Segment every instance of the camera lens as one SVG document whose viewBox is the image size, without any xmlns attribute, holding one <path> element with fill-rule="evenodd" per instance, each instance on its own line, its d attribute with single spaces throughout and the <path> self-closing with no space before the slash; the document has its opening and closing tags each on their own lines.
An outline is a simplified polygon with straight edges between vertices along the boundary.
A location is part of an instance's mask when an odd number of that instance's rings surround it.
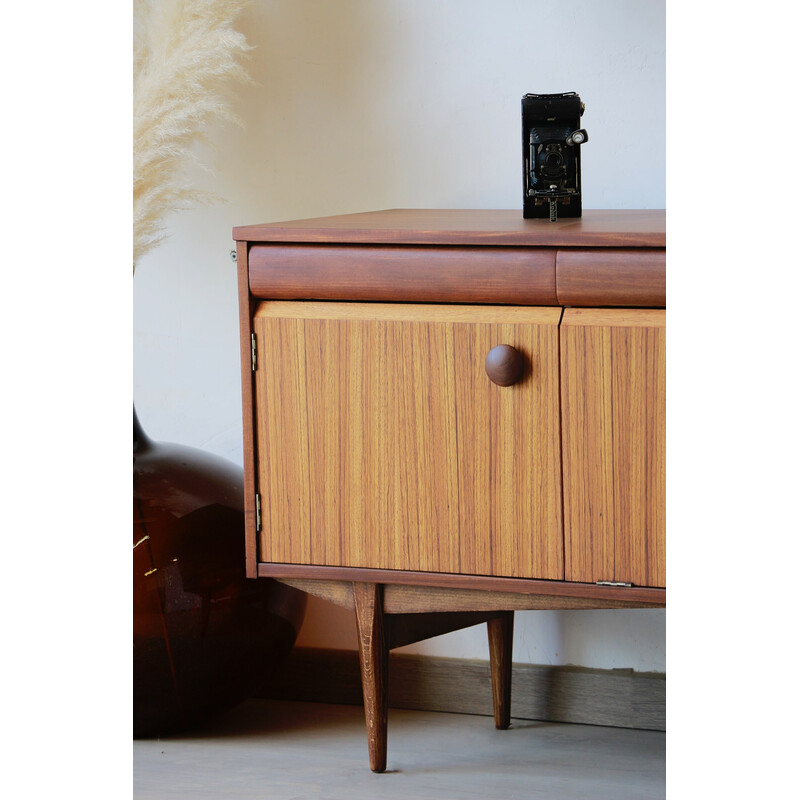
<svg viewBox="0 0 800 800">
<path fill-rule="evenodd" d="M 550 169 L 557 169 L 563 165 L 563 158 L 560 152 L 548 152 L 545 157 L 545 166 Z"/>
</svg>

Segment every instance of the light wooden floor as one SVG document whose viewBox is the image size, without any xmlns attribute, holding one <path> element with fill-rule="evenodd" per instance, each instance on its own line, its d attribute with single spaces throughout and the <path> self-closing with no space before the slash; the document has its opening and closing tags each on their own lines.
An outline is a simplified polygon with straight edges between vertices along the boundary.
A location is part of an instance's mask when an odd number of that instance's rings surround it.
<svg viewBox="0 0 800 800">
<path fill-rule="evenodd" d="M 491 717 L 389 709 L 388 771 L 381 775 L 372 774 L 368 767 L 363 709 L 353 706 L 250 700 L 193 734 L 169 739 L 133 741 L 134 799 L 183 798 L 194 800 L 226 798 L 358 800 L 477 798 L 572 800 L 646 800 L 665 797 L 665 733 L 602 727 L 513 720 L 509 731 L 495 731 Z"/>
</svg>

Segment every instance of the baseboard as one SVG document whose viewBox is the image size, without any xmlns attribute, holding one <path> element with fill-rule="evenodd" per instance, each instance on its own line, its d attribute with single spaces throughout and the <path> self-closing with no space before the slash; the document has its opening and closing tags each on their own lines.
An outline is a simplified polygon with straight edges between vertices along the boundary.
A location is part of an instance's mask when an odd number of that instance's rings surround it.
<svg viewBox="0 0 800 800">
<path fill-rule="evenodd" d="M 566 666 L 544 666 L 514 663 L 513 667 L 511 715 L 515 718 L 665 731 L 666 676 L 661 673 L 641 673 L 630 670 L 605 670 Z M 444 658 L 391 652 L 389 672 L 389 706 L 396 708 L 492 715 L 490 674 L 488 661 Z M 258 696 L 278 699 L 356 705 L 363 704 L 357 651 L 308 648 L 295 648 L 276 674 L 258 691 Z"/>
</svg>

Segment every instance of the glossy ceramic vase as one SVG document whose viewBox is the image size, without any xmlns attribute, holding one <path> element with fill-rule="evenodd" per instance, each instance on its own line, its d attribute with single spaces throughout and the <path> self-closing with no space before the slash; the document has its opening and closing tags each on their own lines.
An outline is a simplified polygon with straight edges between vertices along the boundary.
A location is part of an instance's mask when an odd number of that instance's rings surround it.
<svg viewBox="0 0 800 800">
<path fill-rule="evenodd" d="M 305 612 L 306 595 L 272 580 L 245 578 L 243 470 L 225 460 L 194 448 L 152 441 L 143 433 L 134 410 L 133 483 L 133 656 L 134 737 L 152 737 L 186 730 L 249 697 L 272 674 L 292 649 Z"/>
</svg>

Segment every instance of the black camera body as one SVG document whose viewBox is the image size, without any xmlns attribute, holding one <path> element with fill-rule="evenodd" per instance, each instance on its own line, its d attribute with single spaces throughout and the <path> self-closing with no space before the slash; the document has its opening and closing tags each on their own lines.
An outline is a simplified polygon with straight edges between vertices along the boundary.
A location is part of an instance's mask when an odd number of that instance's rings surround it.
<svg viewBox="0 0 800 800">
<path fill-rule="evenodd" d="M 580 118 L 584 111 L 584 106 L 576 92 L 560 94 L 526 94 L 522 99 L 523 193 L 523 218 L 548 218 L 553 222 L 559 217 L 580 217 L 582 213 L 580 160 L 580 145 L 588 141 L 588 134 L 580 126 Z"/>
</svg>

